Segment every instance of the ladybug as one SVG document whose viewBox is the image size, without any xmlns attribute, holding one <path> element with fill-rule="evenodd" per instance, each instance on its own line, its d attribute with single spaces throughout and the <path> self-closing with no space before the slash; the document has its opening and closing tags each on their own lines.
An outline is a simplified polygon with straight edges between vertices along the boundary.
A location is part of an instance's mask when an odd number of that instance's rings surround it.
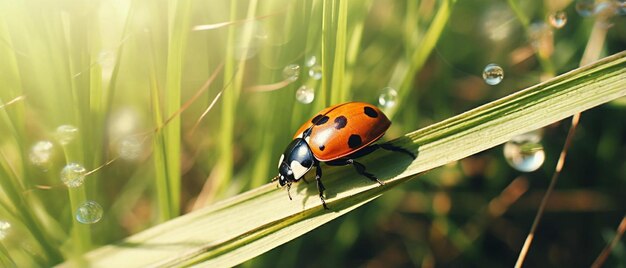
<svg viewBox="0 0 626 268">
<path fill-rule="evenodd" d="M 391 124 L 387 116 L 378 108 L 367 103 L 359 102 L 349 102 L 332 106 L 322 110 L 300 127 L 280 158 L 278 165 L 279 174 L 271 181 L 277 180 L 281 187 L 287 186 L 288 197 L 292 199 L 289 191 L 292 183 L 297 182 L 309 171 L 314 168 L 316 173 L 315 177 L 320 198 L 325 209 L 328 209 L 323 194 L 325 188 L 322 182 L 322 171 L 320 163 L 335 166 L 352 165 L 360 175 L 364 176 L 383 185 L 374 175 L 367 172 L 365 166 L 354 159 L 368 154 L 379 148 L 405 153 L 415 159 L 415 155 L 408 150 L 388 144 L 372 144 L 382 137 Z"/>
</svg>

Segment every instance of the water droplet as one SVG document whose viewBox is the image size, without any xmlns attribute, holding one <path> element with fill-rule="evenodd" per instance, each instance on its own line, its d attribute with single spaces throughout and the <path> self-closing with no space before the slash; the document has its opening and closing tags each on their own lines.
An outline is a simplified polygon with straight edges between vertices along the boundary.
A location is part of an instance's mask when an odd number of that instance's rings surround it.
<svg viewBox="0 0 626 268">
<path fill-rule="evenodd" d="M 495 64 L 491 63 L 493 64 L 489 64 L 484 68 L 482 76 L 485 82 L 489 85 L 496 85 L 500 83 L 503 79 L 504 78 L 504 74 L 503 70 L 499 65 Z"/>
<path fill-rule="evenodd" d="M 10 222 L 4 220 L 0 220 L 0 240 L 3 240 L 8 234 L 10 230 L 11 226 Z"/>
<path fill-rule="evenodd" d="M 315 95 L 314 88 L 304 85 L 301 86 L 301 87 L 297 89 L 296 94 L 296 100 L 302 103 L 307 104 L 311 103 L 314 99 Z"/>
<path fill-rule="evenodd" d="M 38 142 L 33 145 L 29 154 L 29 158 L 32 163 L 37 166 L 44 167 L 48 164 L 52 155 L 54 146 L 52 142 L 44 140 Z"/>
<path fill-rule="evenodd" d="M 129 136 L 123 138 L 118 142 L 118 146 L 117 148 L 119 157 L 125 160 L 134 160 L 140 157 L 142 152 L 143 146 L 143 141 L 140 137 L 136 136 Z"/>
<path fill-rule="evenodd" d="M 567 21 L 567 16 L 566 12 L 562 11 L 557 11 L 557 12 L 550 14 L 548 18 L 549 22 L 551 26 L 557 29 L 560 29 L 566 25 Z"/>
<path fill-rule="evenodd" d="M 580 0 L 576 2 L 575 7 L 576 10 L 579 15 L 583 17 L 588 17 L 594 14 L 595 6 L 594 0 Z"/>
<path fill-rule="evenodd" d="M 103 210 L 101 206 L 97 202 L 93 201 L 87 201 L 82 204 L 77 208 L 76 215 L 76 220 L 81 223 L 86 224 L 91 224 L 96 223 L 101 220 L 103 214 Z"/>
<path fill-rule="evenodd" d="M 289 64 L 291 65 L 287 65 L 283 70 L 283 78 L 288 81 L 292 82 L 296 81 L 299 77 L 300 71 L 300 66 L 296 64 Z"/>
<path fill-rule="evenodd" d="M 504 145 L 504 155 L 506 160 L 510 166 L 522 172 L 531 172 L 536 170 L 544 164 L 545 156 L 544 148 L 541 143 L 541 137 L 538 132 L 530 132 L 514 137 Z"/>
<path fill-rule="evenodd" d="M 316 66 L 317 60 L 316 56 L 311 56 L 306 60 L 305 65 L 308 67 L 313 67 L 315 64 Z"/>
<path fill-rule="evenodd" d="M 318 80 L 322 78 L 322 67 L 318 65 L 314 65 L 309 69 L 309 73 L 308 71 L 310 77 L 315 80 Z"/>
<path fill-rule="evenodd" d="M 74 188 L 81 186 L 84 182 L 86 170 L 82 165 L 75 163 L 69 163 L 62 169 L 61 174 L 61 180 L 67 187 Z"/>
<path fill-rule="evenodd" d="M 394 88 L 390 87 L 386 87 L 381 90 L 378 100 L 380 105 L 381 106 L 385 108 L 390 108 L 396 105 L 397 99 L 397 92 Z"/>
<path fill-rule="evenodd" d="M 60 125 L 56 130 L 56 137 L 59 143 L 63 145 L 67 145 L 68 144 L 75 139 L 78 133 L 78 129 L 74 126 L 70 125 Z"/>
<path fill-rule="evenodd" d="M 140 117 L 141 117 L 138 109 L 132 106 L 126 106 L 117 109 L 112 112 L 110 118 L 108 125 L 109 134 L 113 140 L 119 139 L 125 136 L 128 136 L 139 131 L 137 130 L 143 127 L 143 122 Z"/>
</svg>

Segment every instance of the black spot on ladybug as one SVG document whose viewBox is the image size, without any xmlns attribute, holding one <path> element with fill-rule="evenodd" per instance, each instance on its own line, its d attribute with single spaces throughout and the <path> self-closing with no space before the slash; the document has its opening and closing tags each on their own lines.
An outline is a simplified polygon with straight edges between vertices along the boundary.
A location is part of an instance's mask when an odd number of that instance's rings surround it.
<svg viewBox="0 0 626 268">
<path fill-rule="evenodd" d="M 325 123 L 329 120 L 329 117 L 324 115 L 318 114 L 318 115 L 314 117 L 310 122 L 316 125 L 321 125 Z"/>
<path fill-rule="evenodd" d="M 374 118 L 378 117 L 378 114 L 372 107 L 366 106 L 364 108 L 364 113 L 368 116 Z"/>
<path fill-rule="evenodd" d="M 347 123 L 347 118 L 344 116 L 338 116 L 334 121 L 336 130 L 337 129 L 341 129 L 345 127 Z"/>
<path fill-rule="evenodd" d="M 360 136 L 356 134 L 352 134 L 349 138 L 348 142 L 348 146 L 352 149 L 358 148 L 362 143 L 361 137 Z"/>
<path fill-rule="evenodd" d="M 320 145 L 319 148 L 320 151 L 324 151 L 325 150 L 325 146 L 324 145 Z"/>
</svg>

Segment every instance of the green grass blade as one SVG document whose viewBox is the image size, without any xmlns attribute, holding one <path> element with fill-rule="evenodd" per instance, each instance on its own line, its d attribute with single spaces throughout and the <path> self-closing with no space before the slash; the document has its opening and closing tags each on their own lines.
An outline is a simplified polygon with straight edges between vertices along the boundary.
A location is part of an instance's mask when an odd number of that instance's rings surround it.
<svg viewBox="0 0 626 268">
<path fill-rule="evenodd" d="M 165 92 L 165 114 L 170 115 L 174 114 L 180 109 L 181 101 L 181 85 L 183 69 L 183 62 L 190 25 L 190 20 L 191 0 L 179 0 L 172 3 L 173 16 L 170 19 L 170 39 L 168 45 L 167 76 Z M 169 197 L 169 214 L 173 217 L 179 215 L 180 211 L 180 194 L 181 184 L 180 180 L 181 174 L 180 166 L 181 148 L 180 141 L 181 135 L 180 128 L 181 124 L 180 117 L 176 117 L 169 120 L 167 124 L 163 128 L 165 156 L 165 160 L 167 165 L 167 185 Z"/>
<path fill-rule="evenodd" d="M 169 208 L 169 195 L 167 177 L 166 152 L 165 148 L 164 133 L 159 131 L 155 133 L 153 143 L 154 151 L 152 156 L 155 169 L 155 177 L 156 197 L 159 208 L 159 213 L 158 217 L 159 221 L 164 221 L 172 217 Z M 157 78 L 155 62 L 157 57 L 153 57 L 153 59 L 149 65 L 150 69 L 149 75 L 150 83 L 150 88 L 151 106 L 153 112 L 152 116 L 155 126 L 159 129 L 162 127 L 163 119 L 161 112 Z"/>
<path fill-rule="evenodd" d="M 237 75 L 237 62 L 234 58 L 235 51 L 233 46 L 227 46 L 224 58 L 224 80 L 226 84 L 224 88 L 222 97 L 221 118 L 219 130 L 220 135 L 219 156 L 219 160 L 215 167 L 220 175 L 216 180 L 206 182 L 212 184 L 210 197 L 214 197 L 218 193 L 224 189 L 232 176 L 233 172 L 234 157 L 233 152 L 233 136 L 235 124 L 235 118 L 237 102 L 237 90 L 236 86 L 232 81 Z M 230 19 L 234 21 L 237 19 L 237 1 L 230 2 Z M 234 44 L 236 33 L 232 27 L 228 29 L 227 44 Z M 207 202 L 211 201 L 209 198 Z"/>
<path fill-rule="evenodd" d="M 329 212 L 322 208 L 314 185 L 303 183 L 296 185 L 292 191 L 293 200 L 289 201 L 284 190 L 277 190 L 273 184 L 268 184 L 207 208 L 182 216 L 132 236 L 117 244 L 102 247 L 87 254 L 86 258 L 91 266 L 104 267 L 130 267 L 187 265 L 201 262 L 208 267 L 220 267 L 236 265 L 289 241 L 374 199 L 390 189 L 413 178 L 418 174 L 498 145 L 521 133 L 542 127 L 577 113 L 626 95 L 626 52 L 621 52 L 584 67 L 572 71 L 430 126 L 405 135 L 393 142 L 418 154 L 413 162 L 406 155 L 387 152 L 378 152 L 362 160 L 369 170 L 387 183 L 382 187 L 356 174 L 351 167 L 326 167 L 324 175 Z"/>
<path fill-rule="evenodd" d="M 507 0 L 509 6 L 522 26 L 526 35 L 529 35 L 531 28 L 530 20 L 522 10 L 520 6 L 517 4 L 516 0 Z M 549 77 L 551 77 L 555 75 L 554 67 L 549 55 L 547 55 L 541 52 L 541 48 L 536 54 L 536 56 L 545 74 Z"/>
<path fill-rule="evenodd" d="M 8 251 L 1 242 L 0 245 L 0 265 L 3 267 L 17 267 L 17 264 L 11 258 Z"/>
<path fill-rule="evenodd" d="M 335 51 L 333 59 L 333 72 L 331 86 L 331 103 L 338 103 L 345 102 L 349 88 L 344 87 L 346 60 L 347 47 L 348 1 L 340 1 L 338 4 L 338 9 L 336 34 L 334 48 Z"/>
<path fill-rule="evenodd" d="M 415 73 L 422 68 L 434 48 L 446 25 L 452 11 L 453 6 L 457 2 L 454 0 L 446 0 L 441 2 L 436 14 L 427 31 L 412 55 L 409 64 L 401 61 L 399 69 L 402 74 L 400 79 L 394 79 L 390 82 L 391 86 L 398 89 L 398 97 L 399 103 L 393 107 L 385 109 L 385 113 L 391 117 L 392 119 L 395 114 L 397 109 L 403 105 L 400 103 L 407 99 L 407 97 L 413 85 L 413 81 L 415 77 Z M 401 66 L 406 65 L 405 68 Z"/>
<path fill-rule="evenodd" d="M 337 1 L 322 1 L 322 23 L 321 27 L 323 33 L 321 39 L 321 64 L 323 72 L 322 75 L 320 93 L 316 97 L 317 101 L 315 103 L 319 109 L 321 109 L 329 105 L 332 98 L 332 82 L 334 70 L 334 66 L 332 64 L 335 54 L 335 44 L 333 41 L 336 34 L 336 30 L 334 22 L 333 12 Z"/>
</svg>

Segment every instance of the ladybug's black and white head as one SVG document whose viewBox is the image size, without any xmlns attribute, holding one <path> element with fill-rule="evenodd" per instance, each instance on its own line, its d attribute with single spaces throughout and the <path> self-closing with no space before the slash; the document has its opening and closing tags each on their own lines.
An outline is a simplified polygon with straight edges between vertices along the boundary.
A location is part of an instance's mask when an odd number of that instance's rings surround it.
<svg viewBox="0 0 626 268">
<path fill-rule="evenodd" d="M 289 187 L 291 183 L 296 182 L 303 178 L 306 173 L 313 167 L 316 160 L 313 154 L 305 140 L 301 138 L 296 138 L 289 144 L 284 152 L 281 156 L 278 166 L 279 173 L 276 179 L 277 179 L 281 187 L 286 185 Z"/>
</svg>

